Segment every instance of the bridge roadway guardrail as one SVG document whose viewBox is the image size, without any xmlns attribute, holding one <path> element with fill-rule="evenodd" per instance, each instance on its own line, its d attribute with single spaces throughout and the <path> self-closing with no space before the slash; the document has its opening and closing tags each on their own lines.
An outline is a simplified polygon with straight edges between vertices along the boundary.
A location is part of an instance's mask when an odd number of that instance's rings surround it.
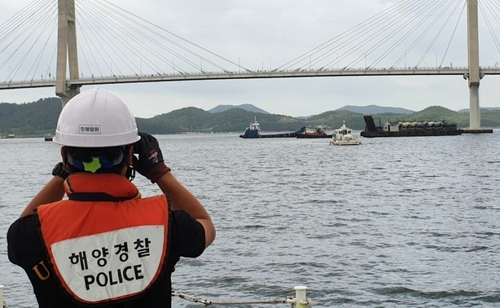
<svg viewBox="0 0 500 308">
<path fill-rule="evenodd" d="M 414 76 L 425 75 L 429 76 L 436 75 L 461 75 L 466 79 L 468 76 L 468 68 L 463 67 L 457 68 L 444 67 L 440 68 L 376 69 L 352 69 L 330 70 L 294 70 L 282 71 L 272 70 L 268 71 L 264 70 L 241 72 L 206 72 L 183 74 L 158 74 L 144 75 L 122 76 L 112 76 L 97 78 L 87 77 L 83 77 L 79 79 L 71 79 L 67 80 L 67 87 L 76 86 L 127 83 L 160 82 L 206 80 L 243 79 L 274 78 L 292 78 L 315 77 L 335 77 L 358 76 Z M 26 81 L 5 81 L 0 84 L 0 90 L 30 88 L 55 87 L 56 82 L 55 77 L 49 80 L 45 79 Z M 488 75 L 500 75 L 500 68 L 493 68 L 489 67 L 480 69 L 481 77 Z"/>
</svg>

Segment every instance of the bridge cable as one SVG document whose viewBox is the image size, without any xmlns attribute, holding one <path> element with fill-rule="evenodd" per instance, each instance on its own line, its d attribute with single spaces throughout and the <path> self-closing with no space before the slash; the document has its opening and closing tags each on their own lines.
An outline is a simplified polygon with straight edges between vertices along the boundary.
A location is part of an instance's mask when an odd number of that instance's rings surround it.
<svg viewBox="0 0 500 308">
<path fill-rule="evenodd" d="M 93 41 L 97 42 L 97 44 L 101 46 L 99 47 L 95 47 L 95 45 L 90 43 L 89 48 L 94 48 L 94 49 L 99 57 L 104 61 L 104 65 L 107 66 L 110 71 L 110 74 L 113 75 L 113 67 L 112 62 L 110 66 L 109 63 L 106 59 L 106 58 L 111 59 L 109 54 L 103 46 L 101 40 L 97 39 L 97 36 L 95 32 L 91 32 L 90 34 L 84 34 L 85 37 L 90 37 L 90 40 L 86 41 L 89 42 L 89 43 Z M 80 25 L 84 24 L 84 21 L 77 20 L 78 24 Z M 82 29 L 79 30 L 83 33 L 87 32 Z M 102 55 L 105 54 L 105 56 Z M 96 66 L 99 67 L 99 65 Z M 103 77 L 102 74 L 101 77 Z M 94 39 L 91 38 L 93 37 Z"/>
<path fill-rule="evenodd" d="M 311 66 L 319 63 L 337 52 L 337 59 L 330 61 L 327 65 L 337 65 L 337 70 L 339 62 L 347 58 L 354 52 L 359 50 L 365 46 L 367 42 L 372 41 L 379 37 L 383 37 L 376 44 L 364 52 L 366 62 L 366 56 L 372 54 L 386 43 L 390 39 L 399 38 L 392 46 L 379 54 L 376 60 L 365 66 L 369 68 L 377 65 L 406 40 L 419 28 L 427 24 L 424 32 L 418 36 L 411 45 L 398 59 L 391 68 L 397 66 L 406 56 L 429 32 L 447 12 L 451 11 L 447 19 L 442 25 L 438 33 L 434 38 L 421 60 L 415 67 L 418 67 L 426 56 L 431 48 L 449 23 L 453 14 L 459 8 L 459 2 L 437 3 L 434 1 L 420 2 L 420 8 L 416 8 L 415 5 L 410 6 L 408 1 L 400 2 L 401 6 L 394 6 L 400 11 L 388 9 L 384 12 L 388 14 L 379 14 L 372 18 L 378 28 L 373 27 L 367 28 L 371 23 L 365 22 L 334 38 L 339 48 L 355 45 L 348 49 L 339 56 L 338 49 L 331 48 L 318 56 L 312 57 L 327 47 L 332 45 L 331 40 L 292 60 L 274 70 L 283 69 L 289 69 L 294 65 L 302 61 L 308 60 L 308 64 L 301 65 L 296 71 L 302 69 L 307 65 Z M 403 17 L 413 16 L 410 21 L 402 24 L 400 20 L 388 26 L 385 22 L 392 19 L 385 16 L 393 13 L 393 11 Z M 353 67 L 362 60 L 363 56 L 359 56 L 343 68 L 344 69 Z M 441 66 L 446 56 L 453 37 L 456 32 L 456 26 L 441 62 Z M 417 17 L 425 16 L 425 20 L 417 21 Z M 405 33 L 401 32 L 407 27 L 411 27 L 409 31 Z M 435 14 L 440 12 L 436 18 L 431 19 L 431 15 Z M 354 34 L 354 39 L 344 37 Z M 363 42 L 355 44 L 358 38 Z M 378 23 L 378 17 L 384 18 Z M 453 3 L 457 3 L 452 10 Z M 385 37 L 381 36 L 385 33 L 388 33 Z M 360 35 L 355 34 L 361 31 Z M 323 70 L 324 66 L 318 70 Z"/>
<path fill-rule="evenodd" d="M 500 24 L 499 18 L 498 17 L 495 13 L 495 12 L 499 12 L 500 10 L 500 3 L 499 5 L 497 1 L 496 4 L 497 2 L 496 6 L 494 1 L 494 3 L 490 5 L 496 7 L 497 10 L 496 11 L 492 8 L 490 11 L 492 15 L 496 17 L 495 19 L 496 19 L 499 24 Z M 488 2 L 485 3 L 489 3 L 489 1 L 489 0 L 488 1 Z M 487 0 L 483 0 L 486 1 L 487 1 Z"/>
<path fill-rule="evenodd" d="M 31 76 L 31 81 L 35 80 L 35 75 L 41 62 L 46 49 L 51 37 L 51 34 L 54 34 L 57 28 L 57 18 L 53 18 L 51 23 L 49 17 L 46 24 L 42 27 L 33 27 L 39 29 L 41 33 L 45 33 L 47 29 L 51 28 L 50 34 L 47 37 L 41 51 L 37 55 L 31 67 L 27 73 L 28 76 L 32 70 L 33 72 Z M 43 36 L 39 35 L 36 39 L 31 46 L 30 51 L 31 51 L 37 42 Z M 48 11 L 46 15 L 41 13 L 40 16 L 51 16 L 50 11 Z M 47 76 L 49 69 L 47 69 L 47 74 L 41 76 L 41 79 L 47 78 Z M 52 5 L 52 14 L 58 10 Z M 51 59 L 53 60 L 54 52 Z M 26 76 L 25 80 L 30 77 Z M 43 19 L 39 20 L 43 22 Z M 51 15 L 54 16 L 54 14 Z"/>
<path fill-rule="evenodd" d="M 412 34 L 430 18 L 440 7 L 439 6 L 435 8 L 421 20 L 408 32 L 400 38 L 387 50 L 377 59 L 369 66 L 376 66 L 385 56 L 391 52 Z M 422 33 L 417 37 L 391 67 L 392 68 L 396 67 L 406 56 L 423 38 L 437 22 L 440 17 L 439 14 L 433 21 L 429 23 Z M 444 10 L 448 9 L 446 7 Z M 405 68 L 406 70 L 406 63 Z"/>
<path fill-rule="evenodd" d="M 4 35 L 0 36 L 0 43 L 5 43 L 6 45 L 0 52 L 0 53 L 5 52 L 12 46 L 15 46 L 14 42 L 18 40 L 24 32 L 21 27 L 25 24 L 20 24 L 15 21 L 28 21 L 40 11 L 40 7 L 43 8 L 43 4 L 37 5 L 34 2 L 26 7 L 26 9 L 15 15 L 0 26 L 0 30 L 5 24 L 8 29 L 0 31 Z M 4 62 L 0 65 L 0 69 L 6 67 L 8 62 L 17 54 L 26 41 L 25 39 L 20 45 L 17 45 L 17 48 L 13 50 L 10 56 L 5 57 Z M 14 70 L 9 69 L 9 74 L 6 80 L 10 81 L 14 78 L 20 67 L 22 63 L 14 63 Z M 16 31 L 19 31 L 19 34 L 15 37 Z M 10 40 L 9 37 L 14 37 Z"/>
<path fill-rule="evenodd" d="M 201 66 L 197 66 L 194 62 L 192 62 L 188 59 L 161 44 L 157 41 L 153 39 L 143 31 L 138 30 L 138 27 L 128 26 L 132 31 L 138 33 L 142 39 L 147 38 L 155 44 L 162 47 L 175 55 L 180 58 L 187 63 L 196 68 L 201 70 Z M 161 54 L 160 54 L 152 49 L 147 47 L 144 43 L 139 40 L 135 39 L 135 37 L 129 34 L 128 36 L 134 40 L 140 45 L 147 49 L 152 53 L 156 54 L 157 58 L 162 59 Z M 121 15 L 119 16 L 125 16 L 114 10 L 108 15 L 105 17 L 109 17 L 110 14 L 113 19 L 119 19 L 115 16 Z M 151 65 L 152 61 L 145 60 L 145 63 L 150 67 L 154 69 Z M 205 58 L 198 54 L 195 55 L 200 58 L 205 60 L 207 62 L 211 62 Z M 134 23 L 138 26 L 144 28 L 144 26 L 136 22 Z M 163 61 L 169 64 L 173 61 Z M 125 46 L 127 49 L 132 51 L 133 50 Z M 224 70 L 225 69 L 219 66 L 220 69 Z M 215 67 L 218 65 L 214 63 Z M 176 43 L 169 40 L 174 44 Z M 101 19 L 109 20 L 105 18 Z M 159 35 L 157 32 L 155 35 Z M 164 38 L 168 40 L 168 38 L 162 37 Z M 185 47 L 184 50 L 188 50 Z M 137 65 L 133 65 L 136 67 L 137 69 Z M 117 23 L 112 23 L 115 25 Z M 126 13 L 130 14 L 129 12 Z"/>
<path fill-rule="evenodd" d="M 87 60 L 87 58 L 86 53 L 82 53 L 82 55 L 86 63 L 88 68 L 91 75 L 91 78 L 94 79 L 94 75 Z M 90 44 L 90 39 L 88 39 L 86 32 L 83 32 L 82 30 L 83 39 L 85 40 L 86 44 L 86 46 L 92 46 L 92 44 Z M 92 58 L 93 58 L 95 63 L 97 63 L 96 57 L 92 49 L 88 50 L 90 51 Z M 105 77 L 104 76 L 100 69 L 100 65 L 97 65 L 97 69 L 101 77 Z M 78 45 L 81 46 L 80 40 L 78 40 Z M 97 53 L 99 53 L 99 50 L 97 50 Z M 79 20 L 78 23 L 79 24 L 80 24 Z"/>
<path fill-rule="evenodd" d="M 131 15 L 148 24 L 159 29 L 168 33 L 173 36 L 194 46 L 221 59 L 222 59 L 232 64 L 242 68 L 248 72 L 252 71 L 240 65 L 213 52 L 201 46 L 194 43 L 175 34 L 148 21 L 130 12 L 126 11 L 119 7 L 113 4 L 112 4 L 105 0 L 103 0 L 103 1 L 116 8 Z M 184 49 L 189 52 L 192 53 L 192 51 L 181 46 L 178 46 L 183 49 Z"/>
<path fill-rule="evenodd" d="M 41 63 L 44 54 L 51 37 L 49 34 L 46 39 L 42 49 L 38 55 L 35 59 L 35 63 L 32 66 L 28 72 L 28 75 L 32 70 L 33 72 L 31 78 L 32 82 L 35 78 L 34 74 L 35 75 Z M 46 30 L 50 25 L 52 28 L 50 32 L 52 34 L 56 33 L 57 27 L 57 22 L 53 21 L 51 25 L 47 23 L 45 28 L 42 30 Z M 42 79 L 47 79 L 48 70 L 46 75 L 42 75 Z M 50 64 L 47 66 L 50 67 Z M 52 55 L 54 56 L 54 52 Z"/>
<path fill-rule="evenodd" d="M 113 26 L 119 27 L 119 25 L 113 21 L 108 18 L 111 17 L 115 18 L 112 11 L 110 14 L 103 14 L 101 11 L 103 10 L 95 10 L 96 15 L 100 15 L 95 18 L 92 16 L 91 18 L 95 24 L 101 24 L 105 27 L 112 32 L 114 38 L 123 38 L 117 41 L 124 47 L 122 48 L 113 48 L 119 46 L 114 46 L 110 44 L 107 45 L 112 48 L 121 61 L 133 71 L 138 68 L 134 61 L 130 59 L 124 51 L 126 49 L 134 53 L 134 50 L 128 47 L 133 44 L 127 43 L 123 43 L 127 41 L 121 35 L 123 32 L 114 31 L 111 27 L 107 27 L 99 21 L 106 20 L 111 22 Z M 144 45 L 145 44 L 131 35 L 126 35 L 136 43 L 140 45 Z M 113 41 L 107 34 L 108 41 Z M 108 55 L 113 63 L 113 56 Z M 93 10 L 92 6 L 89 10 Z M 133 67 L 129 64 L 133 63 Z M 133 31 L 134 29 L 132 26 L 131 28 Z M 120 56 L 121 53 L 124 56 Z M 118 67 L 120 65 L 114 65 Z M 135 75 L 138 76 L 137 72 Z"/>
<path fill-rule="evenodd" d="M 381 45 L 386 42 L 390 39 L 394 37 L 400 32 L 404 30 L 406 26 L 410 25 L 410 23 L 426 13 L 426 10 L 428 10 L 432 7 L 430 5 L 424 6 L 423 2 L 420 9 L 420 11 L 414 12 L 410 14 L 414 16 L 410 19 L 411 20 L 399 27 L 397 24 L 392 24 L 389 26 L 394 26 L 396 29 L 388 34 L 380 41 L 373 47 L 368 50 L 369 52 L 379 45 Z M 346 66 L 351 67 L 352 67 L 357 64 L 361 60 L 363 56 L 359 56 L 359 57 L 352 61 Z M 378 36 L 383 34 L 383 32 L 380 32 L 380 34 L 371 37 L 368 41 L 364 41 L 363 43 L 371 41 L 378 37 Z M 359 48 L 355 49 L 358 50 Z"/>
<path fill-rule="evenodd" d="M 389 29 L 389 27 L 395 27 L 398 29 L 391 34 L 387 35 L 383 41 L 381 41 L 372 48 L 368 50 L 370 54 L 396 33 L 401 31 L 401 27 L 405 27 L 404 25 L 399 27 L 393 23 L 387 22 L 392 20 L 392 18 L 384 16 L 395 11 L 397 13 L 401 14 L 401 12 L 405 15 L 414 15 L 415 11 L 414 7 L 415 2 L 411 3 L 407 1 L 405 2 L 400 2 L 401 6 L 391 8 L 386 10 L 387 14 L 372 17 L 373 23 L 380 27 L 380 25 L 386 23 L 386 25 L 380 30 L 372 26 L 368 31 L 362 31 L 370 24 L 363 23 L 345 32 L 341 35 L 336 37 L 338 43 L 338 38 L 344 38 L 348 35 L 356 34 L 356 32 L 361 32 L 361 35 L 353 35 L 354 37 L 358 37 L 361 42 L 342 54 L 340 60 L 337 52 L 337 61 L 333 60 L 321 68 L 319 69 L 321 70 L 326 66 L 332 64 L 337 64 L 337 70 L 338 68 L 338 63 L 345 58 L 346 58 L 354 51 L 359 50 L 362 46 L 366 45 L 367 40 L 363 40 L 362 35 L 368 36 L 370 41 L 381 35 Z M 332 55 L 336 50 L 332 48 L 327 52 L 314 59 L 314 64 L 317 64 L 328 56 Z M 316 48 L 318 50 L 313 52 L 309 57 L 328 46 L 333 44 L 328 42 L 323 44 Z M 348 65 L 343 68 L 344 69 L 353 66 L 361 60 L 360 56 L 357 60 L 353 61 Z M 339 47 L 354 43 L 354 40 L 349 41 L 345 40 Z M 304 60 L 304 58 L 297 57 L 295 62 Z M 396 44 L 392 47 L 394 48 L 399 44 Z M 376 32 L 372 36 L 371 32 Z M 377 21 L 381 18 L 381 22 Z M 292 61 L 288 62 L 293 64 Z"/>
<path fill-rule="evenodd" d="M 166 50 L 171 54 L 182 60 L 187 63 L 194 68 L 199 69 L 200 67 L 196 64 L 185 57 L 183 55 L 176 52 L 172 49 L 168 47 L 156 40 L 155 40 L 144 32 L 137 29 L 137 27 L 129 26 L 129 29 L 135 32 L 143 38 L 147 38 L 156 45 Z M 141 40 L 136 40 L 136 42 L 157 56 L 161 60 L 165 63 L 169 65 L 173 65 L 170 60 L 162 56 L 161 54 L 140 41 Z M 147 30 L 150 30 L 142 25 L 136 22 L 135 24 Z M 117 14 L 125 18 L 125 14 L 121 14 Z M 157 35 L 161 37 L 158 33 L 153 32 L 153 34 Z M 178 72 L 181 72 L 180 68 L 178 68 Z M 197 55 L 197 56 L 201 58 L 201 55 Z M 171 40 L 165 39 L 169 42 Z M 130 34 L 129 37 L 133 38 Z M 153 63 L 150 60 L 149 63 Z M 162 70 L 157 67 L 160 71 Z M 150 64 L 149 67 L 152 68 Z"/>
<path fill-rule="evenodd" d="M 425 29 L 410 46 L 410 47 L 405 50 L 405 54 L 401 56 L 400 57 L 391 67 L 391 68 L 396 66 L 401 62 L 408 52 L 410 52 L 423 38 L 431 29 L 437 23 L 440 18 L 440 17 L 444 15 L 444 12 L 448 10 L 452 4 L 452 1 L 448 6 L 444 7 L 442 12 L 436 16 L 438 17 L 431 21 Z M 432 14 L 436 13 L 437 11 L 440 7 L 438 6 L 424 19 L 419 23 L 419 26 L 423 24 L 426 20 L 430 18 Z M 444 27 L 448 22 L 447 20 L 443 25 L 441 29 L 441 30 L 436 37 L 439 37 L 439 35 Z M 406 39 L 409 35 L 409 34 L 414 32 L 414 31 L 418 29 L 415 27 L 411 32 L 407 34 Z M 373 65 L 377 65 L 380 61 L 376 61 Z M 415 67 L 415 68 L 419 66 L 420 64 L 419 62 Z M 449 16 L 451 17 L 451 13 Z M 444 4 L 441 5 L 444 6 Z"/>
<path fill-rule="evenodd" d="M 359 44 L 344 52 L 340 56 L 340 60 L 344 60 L 350 56 L 352 52 L 360 48 L 353 48 L 360 45 L 364 45 L 367 41 L 363 39 L 363 36 L 367 36 L 373 38 L 378 36 L 383 33 L 373 26 L 367 30 L 364 29 L 369 25 L 366 25 L 356 30 L 362 34 L 356 36 L 356 32 L 349 33 L 355 38 L 351 42 L 347 41 L 340 45 L 339 48 L 350 45 L 356 39 L 360 41 Z M 383 31 L 394 25 L 389 21 L 393 19 L 385 15 L 373 20 L 373 23 L 375 26 L 386 25 L 382 27 Z M 326 63 L 323 67 L 336 64 L 338 67 L 339 60 L 338 51 L 332 48 L 328 52 L 330 53 L 324 53 L 318 61 L 324 60 L 327 57 L 331 55 L 336 51 L 337 51 L 337 59 Z M 413 3 L 408 2 L 408 3 L 400 7 L 397 11 L 402 10 L 402 11 L 406 10 L 411 13 Z M 342 69 L 350 68 L 351 65 L 347 65 Z M 375 34 L 371 35 L 372 31 Z M 378 21 L 381 19 L 381 22 Z"/>
<path fill-rule="evenodd" d="M 363 36 L 367 36 L 372 40 L 376 37 L 380 36 L 383 32 L 373 26 L 367 31 L 363 30 L 370 24 L 364 22 L 331 40 L 338 40 L 338 38 L 342 38 L 348 36 L 353 36 L 361 41 L 361 43 L 355 46 L 341 55 L 341 60 L 337 53 L 337 61 L 332 60 L 326 65 L 324 67 L 333 63 L 336 62 L 337 66 L 340 61 L 348 57 L 351 52 L 359 49 L 362 45 L 366 43 L 366 40 L 363 40 Z M 412 1 L 402 1 L 397 5 L 400 5 L 391 7 L 385 11 L 383 15 L 378 14 L 368 20 L 376 26 L 385 25 L 381 30 L 385 32 L 390 26 L 395 27 L 390 16 L 386 17 L 385 15 L 393 14 L 401 14 L 397 12 L 402 12 L 407 15 L 412 14 L 416 9 L 412 6 L 418 5 L 418 2 Z M 352 43 L 346 42 L 339 47 L 342 47 Z M 345 69 L 354 64 L 352 63 L 342 68 Z M 330 54 L 333 54 L 336 50 L 330 49 Z M 319 46 L 320 47 L 326 44 L 331 45 L 330 41 Z M 328 54 L 324 53 L 322 59 L 325 59 Z M 360 32 L 360 35 L 356 35 L 356 32 Z M 376 34 L 371 35 L 372 31 Z"/>
<path fill-rule="evenodd" d="M 6 61 L 10 60 L 15 54 L 17 55 L 22 46 L 27 42 L 30 37 L 34 35 L 37 31 L 41 31 L 43 34 L 43 30 L 47 29 L 48 25 L 48 22 L 46 22 L 45 26 L 42 26 L 45 16 L 44 14 L 40 14 L 40 10 L 36 11 L 32 11 L 27 18 L 33 17 L 32 19 L 28 19 L 28 21 L 31 21 L 33 26 L 29 32 L 27 36 L 22 42 L 14 51 L 11 55 Z M 26 60 L 31 52 L 32 52 L 35 45 L 38 41 L 42 35 L 37 35 L 35 41 L 29 47 L 28 45 L 28 50 L 24 53 L 20 60 L 15 66 L 12 74 L 10 73 L 9 79 L 11 80 L 19 71 L 22 65 Z M 19 34 L 15 40 L 20 37 Z M 29 77 L 26 76 L 25 80 Z M 34 64 L 31 68 L 33 69 Z M 22 35 L 23 34 L 21 30 Z"/>
<path fill-rule="evenodd" d="M 396 29 L 392 32 L 388 34 L 380 41 L 373 47 L 369 49 L 367 54 L 370 54 L 372 50 L 378 46 L 379 46 L 386 42 L 390 39 L 394 37 L 400 32 L 404 30 L 406 26 L 410 25 L 410 23 L 417 19 L 419 17 L 427 13 L 426 10 L 430 10 L 431 6 L 429 4 L 427 7 L 423 7 L 420 11 L 415 14 L 413 14 L 414 16 L 406 24 L 401 27 L 396 27 Z M 359 62 L 362 58 L 362 56 L 359 56 L 359 57 L 352 61 L 348 66 L 353 66 Z M 413 27 L 413 28 L 410 32 L 410 33 L 415 31 L 418 27 Z M 378 35 L 374 37 L 373 37 L 369 40 L 368 41 L 375 39 Z M 420 24 L 424 22 L 426 20 L 425 19 L 422 21 L 420 21 Z M 431 15 L 426 15 L 429 16 Z"/>
<path fill-rule="evenodd" d="M 500 45 L 496 36 L 494 33 L 493 28 L 486 13 L 485 12 L 483 7 L 479 2 L 478 5 L 482 15 L 486 22 L 488 29 L 498 51 L 500 52 Z M 485 6 L 489 7 L 489 5 L 487 1 L 485 5 Z M 489 10 L 493 12 L 493 10 L 491 9 Z M 497 21 L 498 23 L 498 18 Z"/>
<path fill-rule="evenodd" d="M 339 35 L 334 37 L 331 39 L 325 42 L 303 54 L 280 66 L 275 70 L 282 69 L 286 70 L 290 68 L 290 67 L 303 60 L 310 54 L 314 54 L 322 50 L 334 42 L 339 40 L 339 38 L 347 37 L 349 35 L 357 32 L 360 28 L 362 29 L 363 27 L 371 22 L 376 22 L 379 18 L 384 16 L 388 12 L 395 10 L 400 6 L 403 1 L 397 3 L 385 10 L 373 16 L 367 20 L 361 23 Z M 381 20 L 387 20 L 386 18 Z"/>
<path fill-rule="evenodd" d="M 24 21 L 32 16 L 35 16 L 40 9 L 40 7 L 42 8 L 44 7 L 43 3 L 37 6 L 35 2 L 31 2 L 30 4 L 17 13 L 0 25 L 0 42 L 4 42 L 20 25 L 17 21 Z M 0 51 L 1 52 L 5 50 L 5 48 Z M 6 30 L 1 28 L 6 27 Z M 50 1 L 46 0 L 44 1 Z"/>
<path fill-rule="evenodd" d="M 131 35 L 127 32 L 125 32 L 125 34 L 139 45 L 147 49 L 154 54 L 158 55 L 160 54 L 153 49 L 148 47 L 145 43 Z M 155 73 L 159 73 L 159 71 L 161 71 L 158 66 L 154 65 L 150 60 L 141 53 L 141 63 L 141 65 L 143 61 L 149 67 L 154 70 L 157 69 Z M 136 27 L 131 26 L 127 25 L 128 28 L 133 31 L 143 35 L 143 37 L 147 36 L 147 35 L 143 33 L 136 30 Z M 127 57 L 129 63 L 133 63 L 134 69 L 138 69 L 142 71 L 142 70 L 141 66 L 137 67 L 136 61 L 132 61 Z M 133 50 L 126 45 L 132 45 L 130 44 L 125 44 L 124 47 L 133 52 L 134 52 L 134 50 Z M 153 41 L 156 45 L 158 41 L 152 40 L 150 41 Z M 121 42 L 125 42 L 124 38 L 123 40 L 118 40 Z M 110 17 L 110 14 L 106 14 L 107 17 Z M 113 25 L 117 26 L 117 24 L 113 22 Z M 157 57 L 161 60 L 164 60 L 160 57 Z M 170 64 L 167 60 L 167 62 L 164 61 L 165 63 Z M 136 76 L 140 76 L 136 73 L 135 74 Z M 116 18 L 117 18 L 112 15 L 111 17 Z M 135 51 L 138 51 L 137 48 Z M 120 35 L 120 33 L 116 34 Z M 111 19 L 110 22 L 112 22 Z M 142 60 L 143 57 L 144 60 Z"/>
<path fill-rule="evenodd" d="M 421 41 L 425 35 L 426 34 L 430 31 L 431 27 L 435 25 L 439 17 L 435 19 L 435 20 L 428 25 L 424 32 L 419 35 L 416 40 L 413 41 L 413 42 L 395 62 L 391 65 L 391 69 L 398 66 L 401 61 L 405 60 L 408 53 L 410 53 L 417 44 L 417 43 Z M 414 32 L 415 31 L 411 31 L 404 36 L 404 39 L 408 38 L 410 34 Z M 401 44 L 399 42 L 397 45 L 393 45 L 393 47 L 389 50 L 391 51 L 397 46 Z M 381 61 L 376 61 L 371 65 L 376 65 Z M 406 69 L 406 60 L 405 64 L 404 68 Z M 419 25 L 423 24 L 424 20 Z M 419 66 L 417 65 L 414 67 L 416 68 Z M 429 19 L 430 15 L 428 15 Z M 413 29 L 416 30 L 416 28 Z"/>
<path fill-rule="evenodd" d="M 93 25 L 98 25 L 98 28 L 103 29 L 107 29 L 108 31 L 97 31 L 91 32 L 91 36 L 95 37 L 97 42 L 99 46 L 96 48 L 94 44 L 90 45 L 97 51 L 104 63 L 108 68 L 112 76 L 116 76 L 113 72 L 113 63 L 115 68 L 120 76 L 124 75 L 120 68 L 121 66 L 116 64 L 115 59 L 119 59 L 127 66 L 131 69 L 133 68 L 128 64 L 133 62 L 124 54 L 123 48 L 116 48 L 110 43 L 114 41 L 108 34 L 110 30 L 112 34 L 116 34 L 115 38 L 119 38 L 119 33 L 114 32 L 111 28 L 102 23 L 102 18 L 96 17 L 93 15 L 89 15 L 90 23 Z M 79 24 L 86 25 L 86 21 L 85 18 L 78 18 Z M 108 50 L 108 49 L 103 46 L 105 45 L 110 48 L 113 52 L 112 56 Z M 86 27 L 82 26 L 80 30 L 82 32 L 86 32 Z M 120 43 L 124 41 L 123 39 L 116 40 Z M 88 26 L 88 29 L 92 29 L 94 27 Z M 127 58 L 125 61 L 124 57 Z M 106 58 L 102 55 L 104 54 Z M 111 66 L 110 63 L 111 60 Z"/>
<path fill-rule="evenodd" d="M 440 68 L 443 64 L 444 58 L 447 54 L 451 45 L 451 43 L 456 33 L 459 23 L 462 18 L 464 12 L 466 8 L 466 4 L 468 3 L 464 3 L 462 7 L 462 9 L 456 23 L 449 41 L 444 53 L 443 59 L 441 63 L 440 64 Z M 451 67 L 451 62 L 450 64 L 450 69 Z M 450 16 L 451 18 L 451 15 Z"/>
<path fill-rule="evenodd" d="M 459 4 L 459 2 L 457 2 L 457 4 L 443 24 L 432 42 L 425 53 L 423 54 L 421 58 L 414 67 L 414 68 L 418 68 L 423 60 L 425 59 L 427 55 L 429 50 L 440 35 L 451 18 L 453 14 L 457 9 Z M 443 11 L 429 26 L 425 31 L 424 33 L 420 35 L 418 41 L 415 41 L 405 52 L 405 57 L 407 52 L 411 51 L 416 45 L 416 43 L 422 39 L 424 35 L 430 31 L 430 27 L 435 25 L 440 17 L 444 15 L 445 11 L 453 4 L 451 2 Z M 402 55 L 398 60 L 394 65 L 398 64 L 402 61 L 403 57 Z M 446 51 L 443 57 L 443 62 L 446 55 Z M 451 39 L 450 41 L 449 45 L 451 43 Z"/>
<path fill-rule="evenodd" d="M 434 38 L 429 45 L 421 58 L 417 63 L 417 66 L 421 65 L 420 64 L 424 59 L 427 55 L 434 44 L 437 40 L 441 33 L 444 28 L 444 27 L 451 17 L 451 14 L 448 19 L 444 25 L 442 27 L 437 33 Z M 437 57 L 436 60 L 436 68 L 438 68 L 437 61 Z M 443 55 L 443 60 L 440 62 L 444 61 L 444 57 Z M 441 13 L 442 16 L 445 13 Z"/>
<path fill-rule="evenodd" d="M 82 52 L 82 56 L 88 70 L 91 78 L 94 79 L 95 77 L 90 66 L 89 61 L 86 54 Z M 92 50 L 90 50 L 90 55 L 94 61 L 95 62 L 97 62 L 94 54 Z M 85 32 L 82 32 L 83 37 L 83 41 L 88 42 L 87 37 Z M 78 45 L 80 50 L 84 49 L 81 43 L 81 40 L 77 40 Z M 97 65 L 97 69 L 99 73 L 100 76 L 103 77 L 103 75 L 100 69 L 100 67 L 101 66 Z M 88 43 L 85 45 L 89 47 Z"/>
</svg>

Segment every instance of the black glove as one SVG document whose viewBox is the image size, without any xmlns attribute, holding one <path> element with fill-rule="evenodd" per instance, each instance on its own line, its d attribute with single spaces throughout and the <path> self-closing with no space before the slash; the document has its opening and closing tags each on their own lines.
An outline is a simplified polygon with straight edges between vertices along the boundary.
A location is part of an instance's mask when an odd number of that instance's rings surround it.
<svg viewBox="0 0 500 308">
<path fill-rule="evenodd" d="M 150 135 L 150 134 L 139 132 L 140 140 L 134 144 L 133 149 L 134 153 L 138 154 L 139 158 L 133 157 L 133 166 L 137 172 L 151 180 L 152 183 L 156 183 L 156 181 L 171 170 L 165 163 L 157 139 Z"/>
</svg>

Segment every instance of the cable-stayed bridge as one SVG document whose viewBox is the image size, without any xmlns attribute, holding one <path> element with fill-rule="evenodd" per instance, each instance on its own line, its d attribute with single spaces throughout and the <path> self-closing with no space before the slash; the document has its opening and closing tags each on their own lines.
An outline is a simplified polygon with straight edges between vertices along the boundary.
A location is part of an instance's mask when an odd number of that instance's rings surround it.
<svg viewBox="0 0 500 308">
<path fill-rule="evenodd" d="M 454 75 L 462 76 L 468 81 L 470 96 L 470 128 L 480 129 L 479 100 L 479 86 L 481 78 L 487 75 L 500 75 L 500 69 L 497 62 L 480 56 L 478 30 L 479 20 L 483 21 L 496 47 L 496 58 L 500 49 L 494 30 L 499 22 L 498 14 L 500 7 L 496 0 L 445 0 L 441 1 L 421 0 L 406 0 L 397 2 L 372 17 L 291 59 L 282 59 L 274 54 L 275 63 L 281 63 L 273 66 L 271 55 L 268 65 L 243 65 L 239 57 L 213 52 L 164 28 L 152 24 L 144 17 L 138 16 L 106 1 L 72 0 L 36 0 L 0 25 L 0 89 L 15 89 L 45 87 L 56 87 L 56 92 L 65 102 L 78 93 L 81 86 L 107 84 L 199 80 L 277 78 L 312 77 Z M 447 61 L 457 48 L 462 51 L 462 57 L 453 63 Z M 490 64 L 483 67 L 478 64 L 480 59 Z"/>
</svg>

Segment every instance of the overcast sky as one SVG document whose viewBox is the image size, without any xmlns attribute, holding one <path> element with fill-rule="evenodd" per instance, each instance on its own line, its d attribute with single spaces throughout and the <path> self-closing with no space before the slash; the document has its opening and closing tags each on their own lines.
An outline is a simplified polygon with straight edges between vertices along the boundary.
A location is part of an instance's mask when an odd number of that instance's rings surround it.
<svg viewBox="0 0 500 308">
<path fill-rule="evenodd" d="M 200 0 L 174 1 L 170 0 L 109 0 L 125 9 L 184 38 L 252 70 L 275 68 L 303 54 L 400 1 L 382 0 L 221 0 L 214 1 Z M 454 110 L 469 108 L 469 94 L 466 80 L 460 76 L 414 77 L 404 76 L 400 77 L 335 77 L 174 82 L 110 85 L 101 86 L 119 95 L 127 102 L 135 116 L 147 118 L 181 108 L 191 106 L 208 110 L 222 104 L 229 105 L 252 104 L 271 113 L 295 116 L 306 116 L 337 109 L 346 105 L 364 106 L 369 105 L 400 107 L 418 111 L 430 106 L 438 105 Z M 55 97 L 54 88 L 36 89 L 0 90 L 0 101 L 14 103 L 32 102 L 44 97 Z M 481 80 L 480 93 L 480 107 L 498 107 L 498 77 L 487 76 Z M 29 4 L 30 0 L 0 1 L 0 17 L 4 21 Z M 445 65 L 466 66 L 466 46 L 456 45 L 444 61 Z M 480 41 L 480 52 L 488 51 L 489 57 L 480 61 L 483 66 L 492 65 L 500 58 L 499 53 L 491 40 Z M 449 37 L 442 37 L 440 49 L 430 51 L 430 59 L 426 59 L 428 66 L 434 66 L 448 44 Z M 462 26 L 455 38 L 458 42 L 467 36 Z M 490 35 L 481 31 L 481 38 Z"/>
</svg>

